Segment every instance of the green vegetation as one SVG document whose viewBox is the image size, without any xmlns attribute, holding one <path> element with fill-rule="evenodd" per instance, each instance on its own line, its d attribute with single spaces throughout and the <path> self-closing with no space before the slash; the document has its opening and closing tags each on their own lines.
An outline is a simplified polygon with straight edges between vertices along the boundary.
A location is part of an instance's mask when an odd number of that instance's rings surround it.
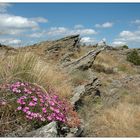
<svg viewBox="0 0 140 140">
<path fill-rule="evenodd" d="M 130 48 L 126 45 L 123 45 L 122 48 L 126 49 Z"/>
<path fill-rule="evenodd" d="M 127 54 L 127 61 L 128 61 L 134 64 L 135 65 L 140 65 L 140 56 L 137 50 L 135 50 L 131 51 L 131 52 Z"/>
</svg>

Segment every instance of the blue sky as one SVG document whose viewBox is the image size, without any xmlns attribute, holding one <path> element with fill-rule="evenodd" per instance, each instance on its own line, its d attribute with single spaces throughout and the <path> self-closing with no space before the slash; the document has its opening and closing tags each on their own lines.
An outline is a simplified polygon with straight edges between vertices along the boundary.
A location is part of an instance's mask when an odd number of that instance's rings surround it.
<svg viewBox="0 0 140 140">
<path fill-rule="evenodd" d="M 126 44 L 133 48 L 136 47 L 140 47 L 140 3 L 113 3 L 115 4 L 107 3 L 12 3 L 14 4 L 6 3 L 0 3 L 0 42 L 4 44 L 15 46 L 22 46 L 30 44 L 33 44 L 37 42 L 48 40 L 52 40 L 60 38 L 64 36 L 75 34 L 80 34 L 82 39 L 81 38 L 81 42 L 89 44 L 94 44 L 103 40 L 104 40 L 109 44 L 115 46 Z"/>
</svg>

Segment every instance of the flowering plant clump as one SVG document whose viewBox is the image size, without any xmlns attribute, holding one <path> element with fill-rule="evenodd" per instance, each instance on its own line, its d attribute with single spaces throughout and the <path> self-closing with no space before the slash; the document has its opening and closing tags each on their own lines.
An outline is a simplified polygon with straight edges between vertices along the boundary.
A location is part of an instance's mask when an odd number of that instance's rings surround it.
<svg viewBox="0 0 140 140">
<path fill-rule="evenodd" d="M 45 91 L 40 87 L 30 83 L 26 82 L 16 82 L 9 85 L 9 90 L 17 96 L 17 101 L 18 107 L 17 105 L 16 111 L 20 111 L 20 112 L 24 113 L 25 117 L 29 120 L 33 120 L 45 122 L 45 121 L 49 122 L 54 121 L 58 121 L 64 123 L 66 123 L 68 119 L 67 116 L 67 107 L 64 100 L 60 100 L 58 96 L 53 93 L 53 90 Z"/>
</svg>

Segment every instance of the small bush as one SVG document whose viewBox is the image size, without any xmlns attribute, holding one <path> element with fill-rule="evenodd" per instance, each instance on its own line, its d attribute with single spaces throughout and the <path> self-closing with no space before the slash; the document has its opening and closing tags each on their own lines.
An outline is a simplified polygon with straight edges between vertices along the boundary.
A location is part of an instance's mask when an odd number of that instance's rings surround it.
<svg viewBox="0 0 140 140">
<path fill-rule="evenodd" d="M 15 125 L 15 122 L 16 124 L 16 129 L 18 125 L 16 121 L 14 120 L 19 120 L 20 117 L 20 122 L 22 122 L 31 126 L 30 130 L 31 129 L 34 129 L 49 123 L 49 122 L 56 121 L 62 124 L 68 125 L 71 127 L 78 126 L 80 122 L 80 121 L 77 114 L 73 109 L 72 105 L 69 102 L 69 101 L 64 98 L 61 98 L 57 95 L 55 90 L 51 89 L 46 90 L 38 85 L 26 82 L 22 82 L 18 81 L 11 84 L 6 85 L 3 89 L 6 93 L 2 96 L 0 102 L 0 106 L 2 106 L 2 109 L 0 113 L 1 118 L 0 116 L 1 121 L 0 124 L 0 128 L 3 128 L 3 132 L 0 135 L 3 135 L 7 132 L 13 132 L 13 128 L 12 130 L 10 125 L 10 128 L 5 126 L 9 126 L 9 123 Z M 26 125 L 22 127 L 26 128 Z M 9 116 L 4 116 L 7 114 Z M 11 116 L 15 116 L 14 118 Z M 8 123 L 7 125 L 5 124 Z"/>
<path fill-rule="evenodd" d="M 128 61 L 134 64 L 135 65 L 140 65 L 140 56 L 137 50 L 135 50 L 131 51 L 131 52 L 127 54 L 127 61 Z"/>
<path fill-rule="evenodd" d="M 122 48 L 126 49 L 130 48 L 126 45 L 123 45 Z"/>
</svg>

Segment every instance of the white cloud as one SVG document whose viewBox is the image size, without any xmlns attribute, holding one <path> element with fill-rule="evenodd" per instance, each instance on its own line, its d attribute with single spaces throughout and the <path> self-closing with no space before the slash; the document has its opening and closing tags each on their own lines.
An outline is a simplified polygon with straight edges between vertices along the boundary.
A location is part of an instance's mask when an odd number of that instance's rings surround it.
<svg viewBox="0 0 140 140">
<path fill-rule="evenodd" d="M 128 44 L 133 44 L 140 43 L 140 30 L 134 31 L 125 30 L 121 32 L 120 33 L 118 37 L 119 38 L 114 39 L 114 42 L 111 44 L 118 46 Z"/>
<path fill-rule="evenodd" d="M 46 35 L 46 31 L 41 31 L 43 32 L 37 32 L 30 34 L 27 35 L 27 37 L 35 38 L 39 38 L 45 35 Z"/>
<path fill-rule="evenodd" d="M 30 19 L 36 22 L 43 23 L 47 23 L 48 21 L 48 19 L 41 17 L 34 17 L 36 18 L 32 18 Z"/>
<path fill-rule="evenodd" d="M 122 31 L 120 34 L 120 37 L 126 38 L 131 37 L 135 36 L 133 35 L 135 34 L 130 31 L 124 31 L 126 30 Z"/>
<path fill-rule="evenodd" d="M 136 19 L 135 21 L 131 21 L 133 22 L 131 23 L 140 24 L 140 19 Z"/>
<path fill-rule="evenodd" d="M 73 30 L 72 29 L 71 34 L 77 34 L 86 35 L 90 35 L 97 34 L 97 33 L 94 29 L 90 29 L 86 28 L 88 29 L 85 28 L 83 29 L 79 29 Z"/>
<path fill-rule="evenodd" d="M 93 29 L 88 28 L 76 29 L 75 28 L 71 29 L 63 27 L 54 27 L 50 28 L 47 32 L 47 34 L 51 36 L 66 35 L 80 34 L 81 35 L 90 35 L 97 34 L 97 32 Z"/>
<path fill-rule="evenodd" d="M 0 13 L 2 13 L 7 12 L 7 8 L 11 6 L 11 4 L 5 3 L 0 3 Z"/>
<path fill-rule="evenodd" d="M 10 38 L 2 38 L 1 40 L 0 38 L 0 43 L 3 44 L 8 45 L 12 45 L 16 46 L 20 44 L 22 41 L 20 39 Z"/>
<path fill-rule="evenodd" d="M 84 26 L 80 24 L 78 24 L 74 26 L 75 29 L 79 29 L 84 28 Z"/>
<path fill-rule="evenodd" d="M 114 41 L 112 44 L 112 45 L 117 47 L 118 46 L 126 45 L 128 43 L 121 41 Z"/>
<path fill-rule="evenodd" d="M 136 42 L 140 42 L 140 31 L 139 30 L 137 31 L 132 31 L 134 32 L 130 31 L 122 31 L 119 35 L 120 38 L 118 39 L 121 40 L 129 42 L 133 41 Z"/>
<path fill-rule="evenodd" d="M 38 27 L 38 23 L 25 17 L 12 15 L 6 14 L 0 14 L 0 28 L 16 28 L 14 29 L 21 28 L 37 28 Z"/>
<path fill-rule="evenodd" d="M 48 20 L 42 17 L 32 18 L 28 18 L 20 16 L 11 15 L 6 13 L 2 13 L 1 15 L 0 13 L 0 34 L 3 35 L 1 34 L 5 35 L 3 34 L 8 35 L 18 35 L 22 33 L 27 31 L 31 31 L 38 30 L 39 28 L 39 23 L 46 23 Z"/>
<path fill-rule="evenodd" d="M 69 31 L 67 28 L 63 27 L 51 27 L 47 33 L 47 34 L 52 36 L 63 35 L 67 34 Z"/>
<path fill-rule="evenodd" d="M 106 22 L 102 24 L 96 24 L 95 27 L 100 28 L 109 28 L 113 26 L 113 23 L 111 22 Z"/>
<path fill-rule="evenodd" d="M 39 28 L 39 23 L 45 23 L 49 21 L 46 18 L 40 17 L 29 18 L 21 16 L 18 16 L 7 13 L 7 8 L 11 6 L 11 4 L 5 3 L 0 3 L 0 13 L 1 11 L 0 16 L 0 35 L 22 35 L 20 34 L 24 35 L 22 33 L 31 31 L 38 30 Z"/>
<path fill-rule="evenodd" d="M 95 43 L 97 41 L 93 38 L 89 37 L 84 37 L 80 39 L 82 40 L 81 41 L 82 43 L 91 44 Z"/>
<path fill-rule="evenodd" d="M 20 35 L 26 31 L 28 30 L 25 29 L 14 29 L 8 28 L 10 29 L 6 28 L 8 29 L 4 28 L 1 28 L 0 31 L 0 35 L 16 35 L 14 36 Z"/>
</svg>

